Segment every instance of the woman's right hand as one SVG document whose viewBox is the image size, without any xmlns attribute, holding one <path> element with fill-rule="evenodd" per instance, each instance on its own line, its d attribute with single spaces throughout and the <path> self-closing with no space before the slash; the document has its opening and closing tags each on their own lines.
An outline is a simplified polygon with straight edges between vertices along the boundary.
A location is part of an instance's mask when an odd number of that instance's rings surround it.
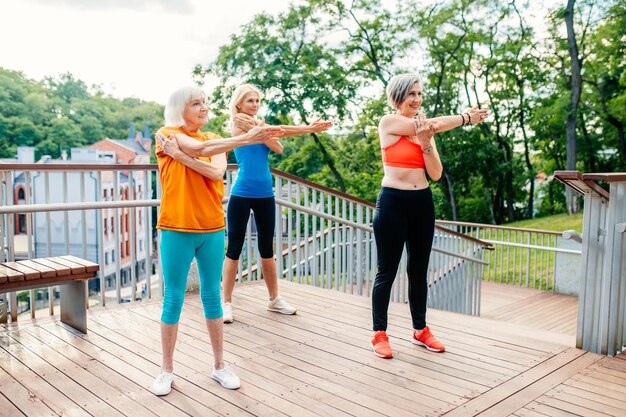
<svg viewBox="0 0 626 417">
<path fill-rule="evenodd" d="M 417 139 L 422 148 L 426 148 L 430 147 L 431 138 L 432 138 L 435 132 L 434 124 L 426 119 L 425 115 L 419 114 L 415 120 L 415 131 Z"/>
<path fill-rule="evenodd" d="M 257 125 L 257 121 L 252 117 L 246 114 L 242 113 L 238 113 L 233 117 L 233 121 L 235 126 L 244 132 L 248 132 L 253 129 Z"/>
<path fill-rule="evenodd" d="M 156 144 L 160 147 L 165 154 L 175 159 L 175 156 L 180 152 L 182 152 L 178 143 L 175 137 L 169 139 L 159 131 L 155 135 Z"/>
<path fill-rule="evenodd" d="M 264 125 L 266 124 L 262 120 L 262 122 L 248 132 L 249 137 L 252 141 L 257 142 L 263 142 L 268 139 L 278 140 L 278 138 L 284 135 L 285 131 L 281 127 Z"/>
</svg>

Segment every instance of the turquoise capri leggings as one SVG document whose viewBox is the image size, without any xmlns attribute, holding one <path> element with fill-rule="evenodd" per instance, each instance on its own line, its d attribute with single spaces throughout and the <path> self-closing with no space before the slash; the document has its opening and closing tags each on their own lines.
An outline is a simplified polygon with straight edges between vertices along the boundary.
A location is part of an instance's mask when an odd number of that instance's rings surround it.
<svg viewBox="0 0 626 417">
<path fill-rule="evenodd" d="M 161 321 L 166 324 L 177 324 L 179 320 L 183 304 L 188 274 L 193 258 L 196 258 L 200 280 L 200 295 L 206 319 L 216 319 L 222 317 L 222 311 L 220 293 L 220 286 L 225 246 L 224 239 L 225 235 L 224 231 L 205 233 L 195 233 L 161 230 L 161 262 L 165 285 Z"/>
</svg>

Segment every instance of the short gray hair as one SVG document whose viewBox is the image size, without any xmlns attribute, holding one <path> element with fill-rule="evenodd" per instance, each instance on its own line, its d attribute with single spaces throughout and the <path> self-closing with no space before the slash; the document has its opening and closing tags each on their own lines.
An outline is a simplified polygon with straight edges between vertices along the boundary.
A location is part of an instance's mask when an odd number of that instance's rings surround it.
<svg viewBox="0 0 626 417">
<path fill-rule="evenodd" d="M 421 80 L 418 74 L 400 74 L 392 77 L 387 86 L 386 91 L 388 103 L 393 107 L 397 109 L 404 100 L 405 100 L 414 84 L 421 84 Z"/>
<path fill-rule="evenodd" d="M 164 111 L 165 125 L 169 127 L 180 127 L 186 124 L 183 115 L 185 107 L 191 99 L 200 98 L 206 98 L 206 95 L 200 87 L 194 86 L 186 86 L 174 91 L 170 97 Z"/>
</svg>

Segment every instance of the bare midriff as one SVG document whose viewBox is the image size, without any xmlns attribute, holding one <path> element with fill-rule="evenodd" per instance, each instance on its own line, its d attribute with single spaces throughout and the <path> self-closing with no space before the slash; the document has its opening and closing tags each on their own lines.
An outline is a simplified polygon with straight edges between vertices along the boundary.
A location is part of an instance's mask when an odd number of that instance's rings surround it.
<svg viewBox="0 0 626 417">
<path fill-rule="evenodd" d="M 402 168 L 398 167 L 384 166 L 384 175 L 381 186 L 386 187 L 404 190 L 416 190 L 428 188 L 429 186 L 428 182 L 426 178 L 425 169 L 421 168 Z"/>
</svg>

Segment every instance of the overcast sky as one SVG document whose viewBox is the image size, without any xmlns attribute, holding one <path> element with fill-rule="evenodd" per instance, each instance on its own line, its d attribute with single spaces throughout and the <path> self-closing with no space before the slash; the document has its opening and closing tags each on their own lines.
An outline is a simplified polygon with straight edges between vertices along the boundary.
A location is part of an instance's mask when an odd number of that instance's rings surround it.
<svg viewBox="0 0 626 417">
<path fill-rule="evenodd" d="M 0 0 L 0 67 L 22 71 L 27 77 L 38 80 L 44 77 L 69 72 L 89 85 L 99 83 L 106 92 L 120 98 L 132 96 L 165 104 L 170 93 L 178 87 L 192 83 L 191 72 L 195 64 L 206 64 L 217 56 L 218 48 L 257 12 L 266 11 L 273 14 L 287 9 L 289 0 L 26 0 Z"/>
</svg>

